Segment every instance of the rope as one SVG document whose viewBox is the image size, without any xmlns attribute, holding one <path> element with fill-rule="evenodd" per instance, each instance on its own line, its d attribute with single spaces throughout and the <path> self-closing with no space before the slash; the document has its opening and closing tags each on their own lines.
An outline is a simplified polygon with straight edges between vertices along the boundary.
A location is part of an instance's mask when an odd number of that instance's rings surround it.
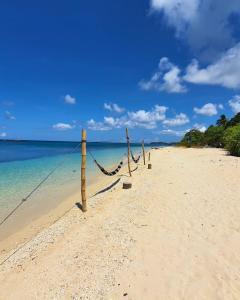
<svg viewBox="0 0 240 300">
<path fill-rule="evenodd" d="M 137 164 L 138 163 L 140 159 L 140 155 L 139 154 L 138 158 L 135 158 L 131 150 L 131 156 L 133 161 Z"/>
<path fill-rule="evenodd" d="M 108 172 L 110 171 L 108 171 L 99 164 L 94 156 L 90 150 L 87 150 L 92 158 L 94 162 L 100 170 L 101 172 L 107 176 L 113 176 L 117 174 L 119 172 L 123 165 L 123 160 L 120 162 L 115 170 Z"/>
<path fill-rule="evenodd" d="M 114 171 L 109 172 L 106 170 L 95 160 L 95 162 L 98 167 L 101 171 L 102 173 L 108 176 L 113 176 L 117 174 L 120 170 L 122 167 L 123 163 L 122 160 Z"/>
<path fill-rule="evenodd" d="M 56 167 L 51 170 L 47 175 L 47 176 L 42 179 L 25 198 L 24 197 L 21 201 L 0 223 L 0 227 L 1 226 L 17 211 L 24 203 L 25 202 L 40 188 L 57 169 L 67 160 L 65 158 L 59 162 Z M 81 144 L 80 142 L 69 154 L 72 154 Z"/>
</svg>

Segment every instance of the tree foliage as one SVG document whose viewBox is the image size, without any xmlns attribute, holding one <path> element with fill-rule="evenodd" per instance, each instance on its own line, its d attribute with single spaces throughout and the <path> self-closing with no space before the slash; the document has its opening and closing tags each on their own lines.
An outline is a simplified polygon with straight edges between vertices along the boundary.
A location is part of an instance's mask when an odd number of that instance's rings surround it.
<svg viewBox="0 0 240 300">
<path fill-rule="evenodd" d="M 204 134 L 200 131 L 196 129 L 193 129 L 186 133 L 184 137 L 180 143 L 180 145 L 188 147 L 193 147 L 202 146 L 203 144 Z"/>
<path fill-rule="evenodd" d="M 211 147 L 224 148 L 232 155 L 236 156 L 240 156 L 240 112 L 233 117 L 228 121 L 225 115 L 221 115 L 219 119 L 216 122 L 216 126 L 212 125 L 203 133 L 198 130 L 194 129 L 187 132 L 179 144 L 180 145 L 188 147 L 196 147 L 207 146 Z"/>
<path fill-rule="evenodd" d="M 232 118 L 228 121 L 226 126 L 228 127 L 232 127 L 237 125 L 240 124 L 240 112 L 238 113 Z"/>
<path fill-rule="evenodd" d="M 222 142 L 224 132 L 224 128 L 225 129 L 223 125 L 219 126 L 213 126 L 213 125 L 209 127 L 204 134 L 204 144 L 209 146 L 219 148 L 223 146 L 223 140 Z"/>
<path fill-rule="evenodd" d="M 235 126 L 234 126 L 226 129 L 223 137 L 223 141 L 225 149 L 227 149 L 231 155 L 238 156 L 240 156 L 240 124 Z"/>
<path fill-rule="evenodd" d="M 218 126 L 222 126 L 226 127 L 226 126 L 228 122 L 228 121 L 225 115 L 223 113 L 217 121 L 216 124 Z"/>
</svg>

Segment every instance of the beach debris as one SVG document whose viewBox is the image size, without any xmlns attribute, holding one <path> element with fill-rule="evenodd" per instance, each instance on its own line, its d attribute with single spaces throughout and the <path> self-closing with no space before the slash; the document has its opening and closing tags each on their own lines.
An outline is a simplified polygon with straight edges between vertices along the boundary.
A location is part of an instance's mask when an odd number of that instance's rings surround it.
<svg viewBox="0 0 240 300">
<path fill-rule="evenodd" d="M 124 293 L 123 295 L 124 297 L 128 295 L 128 293 Z"/>
</svg>

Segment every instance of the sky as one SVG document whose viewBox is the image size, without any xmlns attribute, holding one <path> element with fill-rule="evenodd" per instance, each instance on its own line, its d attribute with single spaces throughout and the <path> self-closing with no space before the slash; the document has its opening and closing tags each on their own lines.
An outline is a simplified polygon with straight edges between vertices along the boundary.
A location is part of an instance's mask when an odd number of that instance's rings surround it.
<svg viewBox="0 0 240 300">
<path fill-rule="evenodd" d="M 240 110 L 240 0 L 224 0 L 107 0 L 31 1 L 1 0 L 0 19 L 0 138 L 13 139 L 55 140 L 77 141 L 81 139 L 81 128 L 87 128 L 88 141 L 100 141 L 123 142 L 125 138 L 125 127 L 128 127 L 132 141 L 178 141 L 191 127 L 203 131 L 222 114 L 230 118 Z"/>
</svg>

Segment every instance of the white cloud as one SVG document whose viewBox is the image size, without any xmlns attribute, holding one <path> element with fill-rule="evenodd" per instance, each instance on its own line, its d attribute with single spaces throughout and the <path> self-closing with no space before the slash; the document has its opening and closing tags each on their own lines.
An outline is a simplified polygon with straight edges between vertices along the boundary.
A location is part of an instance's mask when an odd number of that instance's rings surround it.
<svg viewBox="0 0 240 300">
<path fill-rule="evenodd" d="M 106 125 L 102 122 L 97 122 L 93 119 L 90 119 L 87 123 L 89 129 L 95 131 L 106 131 L 111 130 L 111 127 L 110 127 Z"/>
<path fill-rule="evenodd" d="M 217 110 L 219 106 L 216 104 L 210 103 L 208 103 L 204 105 L 200 108 L 195 107 L 194 110 L 195 113 L 207 116 L 213 116 L 218 114 L 218 110 Z M 221 108 L 221 105 L 220 106 Z"/>
<path fill-rule="evenodd" d="M 240 95 L 236 95 L 233 97 L 234 98 L 228 101 L 229 105 L 234 113 L 236 113 L 240 112 Z"/>
<path fill-rule="evenodd" d="M 240 88 L 240 42 L 234 47 L 227 51 L 215 62 L 209 65 L 205 68 L 199 68 L 199 64 L 197 60 L 193 60 L 191 64 L 187 67 L 186 74 L 183 78 L 186 81 L 191 83 L 198 84 L 219 85 L 228 88 L 235 89 Z"/>
<path fill-rule="evenodd" d="M 141 127 L 149 129 L 155 128 L 157 126 L 157 122 L 159 122 L 165 120 L 166 116 L 166 112 L 168 108 L 164 106 L 155 105 L 153 109 L 149 111 L 141 110 L 140 110 L 133 112 L 128 112 L 128 118 L 132 125 L 132 127 Z"/>
<path fill-rule="evenodd" d="M 240 11 L 240 4 L 239 0 L 224 1 L 208 0 L 150 0 L 151 9 L 153 11 L 162 13 L 167 24 L 175 29 L 177 37 L 187 41 L 193 51 L 204 59 L 212 59 L 229 47 L 232 47 L 236 42 L 234 35 L 234 29 L 229 19 L 234 15 L 239 15 Z"/>
<path fill-rule="evenodd" d="M 169 129 L 164 129 L 160 131 L 159 130 L 158 134 L 169 135 L 171 135 L 181 137 L 188 131 L 190 130 L 181 130 L 183 131 L 179 130 L 181 131 Z"/>
<path fill-rule="evenodd" d="M 109 117 L 104 117 L 104 120 L 101 122 L 96 122 L 96 121 L 92 119 L 88 121 L 88 125 L 89 129 L 94 130 L 109 130 L 115 128 L 129 127 L 130 128 L 139 128 L 152 129 L 157 127 L 157 123 L 163 121 L 166 117 L 166 112 L 168 108 L 164 106 L 156 105 L 149 111 L 144 110 L 140 110 L 132 112 L 128 112 L 123 116 L 119 118 Z"/>
<path fill-rule="evenodd" d="M 154 73 L 150 79 L 151 80 L 141 80 L 139 83 L 139 87 L 143 90 L 147 91 L 152 90 L 159 91 L 165 91 L 169 93 L 181 93 L 186 92 L 186 87 L 182 84 L 182 80 L 180 76 L 181 70 L 175 65 L 171 63 L 167 57 L 162 57 L 164 58 L 161 58 L 158 66 L 158 70 Z"/>
<path fill-rule="evenodd" d="M 107 110 L 112 111 L 117 113 L 121 113 L 125 111 L 125 110 L 124 108 L 119 106 L 118 104 L 114 103 L 104 103 L 104 108 Z"/>
<path fill-rule="evenodd" d="M 182 113 L 178 114 L 177 114 L 175 118 L 167 119 L 163 121 L 163 124 L 169 126 L 181 126 L 186 124 L 190 122 L 189 119 L 186 114 Z"/>
<path fill-rule="evenodd" d="M 11 120 L 16 120 L 15 116 L 10 112 L 9 111 L 5 111 L 5 113 L 4 114 L 6 119 Z"/>
<path fill-rule="evenodd" d="M 65 94 L 64 100 L 66 104 L 71 104 L 72 105 L 76 104 L 76 98 L 72 97 L 71 95 L 67 94 L 66 96 Z"/>
<path fill-rule="evenodd" d="M 197 124 L 194 124 L 193 128 L 199 130 L 199 131 L 204 133 L 207 129 L 206 126 L 205 126 L 201 124 L 195 123 Z"/>
<path fill-rule="evenodd" d="M 184 30 L 184 26 L 188 24 L 184 24 L 191 21 L 196 17 L 199 1 L 200 0 L 151 0 L 151 6 L 153 10 L 159 11 L 163 11 L 166 17 L 169 24 L 175 26 L 178 32 L 179 31 Z"/>
<path fill-rule="evenodd" d="M 8 135 L 4 132 L 2 132 L 1 134 L 0 132 L 0 137 L 6 137 Z"/>
<path fill-rule="evenodd" d="M 75 126 L 70 124 L 64 123 L 56 123 L 58 124 L 55 124 L 51 127 L 54 129 L 59 131 L 63 131 L 70 130 L 75 128 Z"/>
</svg>

